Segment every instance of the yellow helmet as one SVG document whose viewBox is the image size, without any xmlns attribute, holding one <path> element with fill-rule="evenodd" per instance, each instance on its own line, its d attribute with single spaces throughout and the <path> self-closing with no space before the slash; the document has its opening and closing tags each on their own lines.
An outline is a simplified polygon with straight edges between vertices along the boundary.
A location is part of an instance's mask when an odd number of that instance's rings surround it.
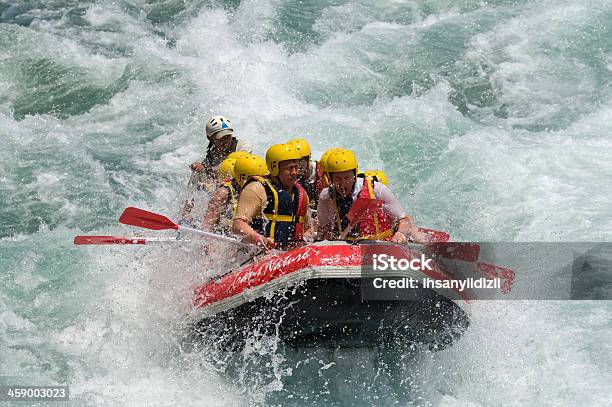
<svg viewBox="0 0 612 407">
<path fill-rule="evenodd" d="M 262 157 L 256 155 L 248 154 L 237 159 L 234 165 L 234 170 L 235 178 L 241 188 L 250 176 L 264 176 L 268 174 L 266 162 Z"/>
<path fill-rule="evenodd" d="M 337 150 L 341 150 L 343 148 L 338 147 L 334 147 L 325 151 L 322 155 L 319 161 L 321 167 L 323 171 L 323 172 L 327 172 L 327 160 L 330 154 L 335 151 Z"/>
<path fill-rule="evenodd" d="M 237 158 L 228 157 L 220 163 L 217 172 L 217 178 L 220 180 L 225 180 L 230 177 L 235 178 L 234 170 L 234 166 Z"/>
<path fill-rule="evenodd" d="M 326 161 L 327 172 L 329 173 L 340 172 L 350 170 L 354 170 L 356 175 L 358 171 L 358 164 L 357 159 L 355 155 L 351 150 L 345 149 L 338 149 L 330 153 Z"/>
<path fill-rule="evenodd" d="M 290 140 L 287 144 L 292 145 L 300 151 L 301 157 L 299 158 L 308 157 L 309 160 L 311 155 L 311 150 L 308 142 L 303 138 L 298 138 Z"/>
<path fill-rule="evenodd" d="M 277 144 L 273 145 L 267 150 L 266 155 L 266 164 L 271 176 L 278 176 L 279 172 L 279 163 L 283 161 L 292 160 L 297 160 L 302 158 L 301 152 L 293 145 L 289 143 L 283 144 Z"/>
<path fill-rule="evenodd" d="M 376 180 L 380 182 L 386 186 L 388 186 L 388 179 L 384 171 L 380 170 L 370 170 L 372 171 L 368 171 L 364 172 L 364 176 L 367 177 L 371 177 L 376 178 Z"/>
<path fill-rule="evenodd" d="M 231 153 L 225 158 L 232 158 L 237 159 L 243 156 L 245 156 L 251 154 L 245 151 L 236 151 Z"/>
</svg>

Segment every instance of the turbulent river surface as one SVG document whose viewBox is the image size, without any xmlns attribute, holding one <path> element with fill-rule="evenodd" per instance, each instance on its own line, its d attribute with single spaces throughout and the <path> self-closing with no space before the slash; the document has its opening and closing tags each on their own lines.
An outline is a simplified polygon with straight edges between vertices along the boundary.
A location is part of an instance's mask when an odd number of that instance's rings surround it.
<svg viewBox="0 0 612 407">
<path fill-rule="evenodd" d="M 194 285 L 216 269 L 194 243 L 151 247 L 74 247 L 71 239 L 79 233 L 128 235 L 135 231 L 116 221 L 125 206 L 137 206 L 175 217 L 186 191 L 190 163 L 204 156 L 204 124 L 213 113 L 231 117 L 239 137 L 248 139 L 260 155 L 270 143 L 300 135 L 310 140 L 315 156 L 332 146 L 348 146 L 357 153 L 362 168 L 384 169 L 399 200 L 421 226 L 450 231 L 456 241 L 612 241 L 612 3 L 608 0 L 478 1 L 316 0 L 138 1 L 0 1 L 0 385 L 70 385 L 70 405 L 173 405 L 196 406 L 274 405 L 411 405 L 419 406 L 610 405 L 612 374 L 612 306 L 610 301 L 484 301 L 470 305 L 471 326 L 455 345 L 443 351 L 394 353 L 383 349 L 283 351 L 274 340 L 255 342 L 237 355 L 220 354 L 205 342 L 194 347 L 184 340 L 184 312 Z"/>
</svg>

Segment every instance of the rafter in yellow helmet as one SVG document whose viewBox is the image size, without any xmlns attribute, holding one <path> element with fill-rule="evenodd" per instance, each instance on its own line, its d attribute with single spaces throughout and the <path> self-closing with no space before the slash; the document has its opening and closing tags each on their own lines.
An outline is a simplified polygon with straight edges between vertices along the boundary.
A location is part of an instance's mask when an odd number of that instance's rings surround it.
<svg viewBox="0 0 612 407">
<path fill-rule="evenodd" d="M 354 170 L 356 175 L 358 171 L 358 164 L 357 159 L 355 155 L 351 150 L 345 149 L 338 149 L 330 153 L 326 161 L 327 171 L 329 173 L 341 172 L 349 170 Z"/>
<path fill-rule="evenodd" d="M 311 149 L 308 142 L 303 138 L 297 138 L 289 141 L 287 144 L 290 144 L 297 148 L 300 153 L 301 157 L 299 158 L 308 157 L 310 160 L 311 153 Z"/>
<path fill-rule="evenodd" d="M 261 157 L 256 155 L 248 154 L 236 159 L 234 166 L 235 179 L 241 188 L 250 176 L 264 176 L 268 174 L 268 169 L 265 160 Z"/>
<path fill-rule="evenodd" d="M 220 163 L 217 173 L 217 178 L 223 181 L 230 177 L 235 178 L 235 175 L 233 170 L 236 159 L 232 157 L 228 157 Z"/>
<path fill-rule="evenodd" d="M 237 159 L 243 156 L 245 156 L 251 154 L 246 151 L 236 151 L 231 153 L 225 158 L 232 158 Z"/>
<path fill-rule="evenodd" d="M 296 147 L 289 143 L 285 143 L 283 144 L 277 144 L 273 145 L 267 150 L 266 155 L 266 163 L 271 176 L 278 176 L 279 172 L 279 163 L 283 161 L 292 160 L 297 160 L 302 158 L 301 153 Z"/>
<path fill-rule="evenodd" d="M 323 153 L 319 161 L 323 172 L 327 172 L 327 160 L 330 154 L 335 151 L 337 150 L 341 150 L 343 148 L 338 147 L 334 147 L 327 150 Z"/>
</svg>

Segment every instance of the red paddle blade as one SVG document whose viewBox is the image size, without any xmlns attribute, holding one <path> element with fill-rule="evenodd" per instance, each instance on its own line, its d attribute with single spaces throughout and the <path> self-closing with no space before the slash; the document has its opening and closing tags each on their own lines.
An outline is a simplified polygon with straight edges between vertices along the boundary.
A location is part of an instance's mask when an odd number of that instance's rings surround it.
<svg viewBox="0 0 612 407">
<path fill-rule="evenodd" d="M 418 230 L 423 233 L 427 234 L 429 237 L 431 242 L 447 242 L 450 240 L 450 236 L 448 232 L 434 230 L 425 228 L 419 228 Z"/>
<path fill-rule="evenodd" d="M 173 229 L 178 230 L 179 226 L 164 216 L 134 207 L 127 207 L 124 211 L 119 219 L 120 223 L 154 230 L 162 230 Z"/>
<path fill-rule="evenodd" d="M 485 277 L 489 279 L 498 278 L 502 279 L 501 292 L 506 294 L 510 292 L 512 288 L 515 278 L 515 273 L 513 270 L 503 267 L 492 264 L 486 263 L 477 263 L 478 269 L 483 273 Z"/>
<path fill-rule="evenodd" d="M 423 228 L 419 228 L 419 231 L 428 235 L 431 240 L 426 246 L 430 252 L 448 259 L 455 259 L 470 262 L 474 262 L 478 260 L 480 252 L 480 247 L 477 243 L 449 242 L 451 236 L 446 232 Z"/>
<path fill-rule="evenodd" d="M 351 225 L 359 222 L 362 218 L 370 213 L 374 213 L 378 209 L 382 208 L 384 202 L 378 199 L 362 198 L 358 198 L 353 203 L 347 215 L 347 217 Z"/>
<path fill-rule="evenodd" d="M 91 245 L 114 244 L 146 244 L 146 240 L 142 238 L 131 238 L 111 236 L 75 236 L 74 241 L 74 245 Z"/>
<path fill-rule="evenodd" d="M 480 252 L 480 247 L 477 243 L 461 242 L 435 242 L 426 244 L 426 247 L 431 253 L 436 254 L 448 259 L 455 259 L 470 262 L 475 262 L 478 260 Z"/>
</svg>

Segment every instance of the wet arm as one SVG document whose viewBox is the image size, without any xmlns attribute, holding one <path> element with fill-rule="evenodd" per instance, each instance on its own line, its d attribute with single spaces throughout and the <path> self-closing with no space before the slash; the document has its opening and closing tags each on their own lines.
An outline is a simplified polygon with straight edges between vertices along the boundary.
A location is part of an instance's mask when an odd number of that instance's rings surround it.
<svg viewBox="0 0 612 407">
<path fill-rule="evenodd" d="M 250 225 L 253 218 L 261 214 L 266 202 L 266 194 L 262 185 L 258 183 L 252 183 L 247 185 L 241 192 L 235 216 L 233 217 L 232 229 L 235 234 L 243 237 L 243 240 L 248 243 L 257 243 L 262 240 L 263 236 L 253 229 Z"/>
<path fill-rule="evenodd" d="M 333 237 L 334 224 L 333 223 L 334 220 L 333 205 L 327 189 L 324 189 L 320 195 L 317 210 L 317 231 L 316 236 L 318 240 L 331 240 Z"/>
<path fill-rule="evenodd" d="M 206 231 L 210 231 L 213 227 L 219 223 L 222 214 L 226 208 L 228 200 L 228 192 L 226 188 L 222 187 L 217 189 L 211 198 L 208 204 L 207 210 L 203 218 L 202 226 L 202 230 Z"/>
<path fill-rule="evenodd" d="M 428 242 L 428 237 L 425 233 L 419 232 L 417 227 L 414 224 L 411 217 L 405 212 L 398 200 L 390 190 L 390 189 L 380 183 L 375 183 L 375 193 L 377 198 L 384 201 L 383 209 L 390 217 L 398 222 L 398 230 L 394 235 L 392 240 L 396 242 L 403 242 L 407 240 L 411 240 L 417 243 L 424 243 Z"/>
</svg>

